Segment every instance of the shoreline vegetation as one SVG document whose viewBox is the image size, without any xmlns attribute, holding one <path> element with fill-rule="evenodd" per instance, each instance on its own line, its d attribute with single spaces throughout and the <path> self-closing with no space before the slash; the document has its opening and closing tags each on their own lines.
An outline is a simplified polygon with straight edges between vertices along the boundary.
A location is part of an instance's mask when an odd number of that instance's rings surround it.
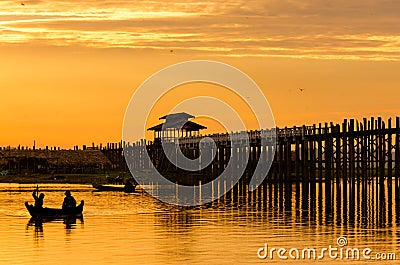
<svg viewBox="0 0 400 265">
<path fill-rule="evenodd" d="M 29 184 L 82 184 L 103 183 L 107 182 L 106 178 L 107 174 L 110 177 L 116 177 L 122 173 L 125 177 L 125 179 L 131 178 L 131 174 L 126 172 L 107 172 L 109 173 L 97 174 L 38 174 L 40 173 L 34 174 L 12 175 L 8 175 L 0 176 L 0 183 L 6 183 Z"/>
</svg>

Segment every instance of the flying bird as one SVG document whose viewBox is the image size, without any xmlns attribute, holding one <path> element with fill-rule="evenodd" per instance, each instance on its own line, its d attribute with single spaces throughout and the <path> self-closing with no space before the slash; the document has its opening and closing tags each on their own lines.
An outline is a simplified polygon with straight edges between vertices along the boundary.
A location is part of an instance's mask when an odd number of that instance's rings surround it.
<svg viewBox="0 0 400 265">
<path fill-rule="evenodd" d="M 300 92 L 302 92 L 306 89 L 303 88 L 299 88 Z"/>
<path fill-rule="evenodd" d="M 21 4 L 20 2 L 21 6 L 25 6 L 25 5 L 22 1 Z"/>
</svg>

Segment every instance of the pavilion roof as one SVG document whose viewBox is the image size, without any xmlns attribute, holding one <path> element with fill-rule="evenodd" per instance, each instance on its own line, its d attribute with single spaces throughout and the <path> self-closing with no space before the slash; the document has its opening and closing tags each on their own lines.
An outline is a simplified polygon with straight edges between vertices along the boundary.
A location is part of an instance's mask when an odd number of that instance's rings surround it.
<svg viewBox="0 0 400 265">
<path fill-rule="evenodd" d="M 174 113 L 166 115 L 163 116 L 158 119 L 160 120 L 165 119 L 168 123 L 168 121 L 179 120 L 179 121 L 186 120 L 186 121 L 190 119 L 194 118 L 196 117 L 192 115 L 184 112 L 179 112 L 181 113 Z"/>
<path fill-rule="evenodd" d="M 152 131 L 162 131 L 163 125 L 164 127 L 165 128 L 173 128 L 178 129 L 180 128 L 187 131 L 198 131 L 202 129 L 206 129 L 207 127 L 191 121 L 187 121 L 182 127 L 181 124 L 183 123 L 179 122 L 169 122 L 161 123 L 152 127 L 147 129 L 147 130 Z"/>
<path fill-rule="evenodd" d="M 161 123 L 152 127 L 147 129 L 149 131 L 162 131 L 162 130 L 164 126 L 164 129 L 170 128 L 177 129 L 182 129 L 186 131 L 198 131 L 204 129 L 208 128 L 207 127 L 191 121 L 188 120 L 196 117 L 194 116 L 184 112 L 179 112 L 181 113 L 174 113 L 166 115 L 163 116 L 159 118 L 160 120 L 164 119 L 166 121 L 163 123 Z"/>
</svg>

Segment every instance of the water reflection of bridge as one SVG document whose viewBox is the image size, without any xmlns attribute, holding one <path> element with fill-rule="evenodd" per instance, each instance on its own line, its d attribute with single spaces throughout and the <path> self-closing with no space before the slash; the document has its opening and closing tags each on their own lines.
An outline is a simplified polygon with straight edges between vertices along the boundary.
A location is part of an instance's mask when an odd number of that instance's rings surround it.
<svg viewBox="0 0 400 265">
<path fill-rule="evenodd" d="M 343 227 L 345 229 L 352 228 L 400 227 L 400 200 L 393 198 L 394 186 L 386 181 L 379 190 L 375 190 L 376 184 L 373 180 L 371 183 L 359 182 L 354 185 L 347 183 L 334 183 L 327 189 L 324 182 L 320 184 L 315 182 L 301 183 L 267 183 L 263 184 L 253 192 L 249 192 L 246 185 L 242 182 L 226 194 L 211 203 L 195 208 L 178 208 L 173 211 L 169 211 L 167 216 L 163 216 L 162 221 L 165 225 L 174 229 L 185 227 L 194 222 L 201 222 L 201 217 L 197 216 L 199 209 L 215 209 L 211 211 L 200 211 L 200 213 L 211 213 L 216 216 L 207 216 L 205 220 L 219 222 L 224 221 L 230 224 L 238 223 L 239 225 L 272 222 L 275 228 L 297 225 L 314 227 L 321 226 Z"/>
</svg>

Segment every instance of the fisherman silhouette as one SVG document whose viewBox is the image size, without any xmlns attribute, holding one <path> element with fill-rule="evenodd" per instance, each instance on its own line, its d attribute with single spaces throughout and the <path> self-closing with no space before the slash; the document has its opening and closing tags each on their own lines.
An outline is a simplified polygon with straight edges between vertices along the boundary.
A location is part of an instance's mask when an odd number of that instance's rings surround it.
<svg viewBox="0 0 400 265">
<path fill-rule="evenodd" d="M 69 190 L 68 189 L 65 193 L 65 196 L 62 207 L 63 210 L 70 210 L 76 208 L 76 201 Z"/>
<path fill-rule="evenodd" d="M 42 193 L 38 196 L 37 197 L 38 190 L 34 190 L 36 191 L 33 191 L 32 195 L 35 200 L 35 204 L 34 207 L 38 209 L 44 208 L 43 207 L 44 199 L 45 195 Z"/>
</svg>

